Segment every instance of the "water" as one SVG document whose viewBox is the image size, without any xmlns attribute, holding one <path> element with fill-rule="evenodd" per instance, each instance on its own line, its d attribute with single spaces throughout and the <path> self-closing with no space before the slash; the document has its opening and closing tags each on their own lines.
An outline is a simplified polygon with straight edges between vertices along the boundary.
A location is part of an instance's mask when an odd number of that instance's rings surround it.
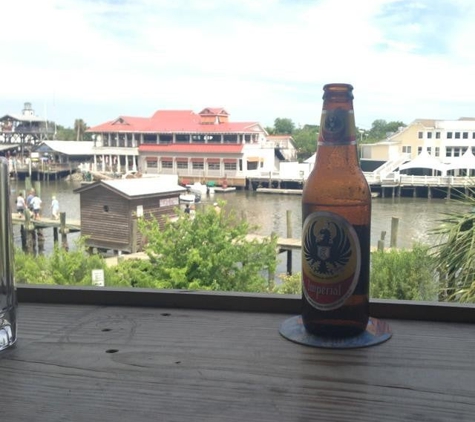
<svg viewBox="0 0 475 422">
<path fill-rule="evenodd" d="M 397 243 L 397 248 L 411 248 L 416 241 L 432 245 L 437 241 L 434 236 L 429 234 L 429 230 L 437 226 L 444 213 L 458 211 L 467 211 L 468 207 L 459 203 L 442 199 L 414 198 L 373 198 L 371 245 L 376 247 L 381 237 L 381 232 L 386 231 L 386 240 L 385 245 L 389 246 L 392 216 L 399 218 L 399 225 Z M 202 203 L 198 205 L 197 210 L 218 200 L 226 200 L 225 210 L 232 210 L 241 215 L 245 215 L 251 224 L 259 226 L 253 232 L 264 235 L 268 235 L 273 232 L 282 237 L 287 237 L 287 211 L 290 211 L 290 219 L 293 238 L 301 238 L 301 195 L 283 195 L 259 193 L 248 191 L 236 191 L 229 193 L 216 193 L 211 196 L 202 196 Z M 61 180 L 37 183 L 35 187 L 43 202 L 43 214 L 47 216 L 51 215 L 50 209 L 51 199 L 54 194 L 58 198 L 60 205 L 60 211 L 66 211 L 67 218 L 80 219 L 80 198 L 73 190 L 80 187 L 80 183 Z M 11 181 L 12 203 L 19 190 L 25 190 L 25 181 Z M 52 230 L 45 229 L 45 252 L 51 251 L 53 247 L 53 235 Z M 21 246 L 20 230 L 18 226 L 14 226 L 14 241 L 16 246 Z M 293 264 L 295 272 L 300 264 L 300 252 L 293 252 Z M 277 270 L 285 273 L 285 257 L 283 253 L 280 257 L 281 263 Z M 70 246 L 74 246 L 74 240 L 79 234 L 69 234 L 68 239 Z"/>
</svg>

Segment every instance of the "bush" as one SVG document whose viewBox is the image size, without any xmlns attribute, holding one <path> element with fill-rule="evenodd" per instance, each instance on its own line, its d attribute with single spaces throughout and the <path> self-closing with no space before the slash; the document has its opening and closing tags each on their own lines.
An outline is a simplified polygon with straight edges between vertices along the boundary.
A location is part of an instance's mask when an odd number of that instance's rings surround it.
<svg viewBox="0 0 475 422">
<path fill-rule="evenodd" d="M 430 254 L 428 246 L 419 245 L 415 245 L 412 250 L 402 250 L 378 251 L 371 254 L 371 273 L 370 294 L 372 298 L 379 298 L 405 300 L 417 300 L 430 301 L 437 300 L 438 294 L 438 286 L 434 276 L 434 259 Z"/>
</svg>

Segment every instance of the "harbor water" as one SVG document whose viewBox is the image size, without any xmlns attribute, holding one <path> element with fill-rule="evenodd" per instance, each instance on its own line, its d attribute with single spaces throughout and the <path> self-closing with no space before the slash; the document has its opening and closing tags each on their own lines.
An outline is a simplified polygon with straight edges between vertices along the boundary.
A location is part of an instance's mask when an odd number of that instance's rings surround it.
<svg viewBox="0 0 475 422">
<path fill-rule="evenodd" d="M 376 247 L 383 231 L 387 232 L 385 245 L 389 246 L 391 230 L 391 221 L 394 216 L 399 219 L 397 242 L 397 248 L 411 248 L 415 242 L 433 244 L 437 243 L 437 238 L 428 232 L 439 224 L 445 213 L 452 212 L 466 212 L 469 206 L 453 200 L 421 198 L 373 198 L 372 210 L 371 246 Z M 236 212 L 240 216 L 245 216 L 252 225 L 256 226 L 252 233 L 267 235 L 274 233 L 281 237 L 287 237 L 287 212 L 290 211 L 291 238 L 301 238 L 301 195 L 270 194 L 239 190 L 233 192 L 204 195 L 201 203 L 197 205 L 197 212 L 203 207 L 219 200 L 225 201 L 224 210 Z M 67 219 L 80 219 L 80 197 L 73 191 L 81 186 L 79 182 L 61 180 L 37 183 L 34 186 L 42 201 L 42 212 L 46 217 L 51 215 L 50 207 L 52 196 L 56 196 L 60 204 L 60 211 L 65 212 Z M 11 184 L 12 212 L 15 208 L 14 201 L 18 192 L 25 190 L 25 182 L 13 180 Z M 53 230 L 44 229 L 46 255 L 53 249 Z M 298 272 L 300 263 L 300 252 L 293 252 L 293 270 Z M 20 227 L 14 226 L 14 242 L 16 246 L 21 247 Z M 277 271 L 286 272 L 286 258 L 282 253 Z M 68 234 L 69 246 L 74 247 L 74 240 L 80 234 Z"/>
</svg>

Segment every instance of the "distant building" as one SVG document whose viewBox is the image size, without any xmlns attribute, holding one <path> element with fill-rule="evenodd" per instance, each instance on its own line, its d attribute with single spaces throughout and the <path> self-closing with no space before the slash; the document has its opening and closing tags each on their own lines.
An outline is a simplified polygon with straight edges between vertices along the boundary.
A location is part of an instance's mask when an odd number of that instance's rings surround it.
<svg viewBox="0 0 475 422">
<path fill-rule="evenodd" d="M 0 118 L 0 149 L 4 150 L 9 149 L 17 155 L 29 155 L 31 147 L 44 140 L 52 139 L 54 135 L 54 124 L 50 123 L 46 120 L 36 115 L 32 107 L 32 103 L 26 102 L 21 114 L 6 114 Z"/>
<path fill-rule="evenodd" d="M 391 135 L 386 139 L 374 144 L 362 144 L 361 149 L 361 159 L 367 163 L 373 161 L 380 165 L 385 164 L 385 172 L 389 173 L 399 169 L 406 170 L 411 169 L 411 173 L 418 175 L 430 175 L 438 173 L 456 176 L 473 176 L 475 172 L 475 160 L 471 160 L 471 155 L 475 153 L 475 118 L 462 118 L 455 120 L 417 119 L 410 124 Z M 413 165 L 408 167 L 407 163 L 414 160 Z"/>
<path fill-rule="evenodd" d="M 245 186 L 247 176 L 267 174 L 278 169 L 280 161 L 292 155 L 293 142 L 287 138 L 278 143 L 268 139 L 265 129 L 258 122 L 230 122 L 229 115 L 223 108 L 206 108 L 197 114 L 190 110 L 159 110 L 150 117 L 130 117 L 122 116 L 112 121 L 90 128 L 95 144 L 94 166 L 99 170 L 111 169 L 118 172 L 134 171 L 138 169 L 145 174 L 177 174 L 184 183 L 219 181 L 226 177 L 229 185 Z"/>
</svg>

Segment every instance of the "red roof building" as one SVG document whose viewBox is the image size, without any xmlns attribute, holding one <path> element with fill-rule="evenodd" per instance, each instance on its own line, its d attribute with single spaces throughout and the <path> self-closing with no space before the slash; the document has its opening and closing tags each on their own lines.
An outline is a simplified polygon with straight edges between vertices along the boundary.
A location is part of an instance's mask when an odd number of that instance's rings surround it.
<svg viewBox="0 0 475 422">
<path fill-rule="evenodd" d="M 244 186 L 246 182 L 246 177 L 272 171 L 275 167 L 274 143 L 268 143 L 266 130 L 257 122 L 230 122 L 228 113 L 223 108 L 206 108 L 197 114 L 190 110 L 158 110 L 150 118 L 121 116 L 114 120 L 91 128 L 87 131 L 92 133 L 95 144 L 94 168 L 100 171 L 126 172 L 139 170 L 143 173 L 170 174 L 178 174 L 183 183 L 219 181 L 226 178 L 229 185 Z"/>
</svg>

